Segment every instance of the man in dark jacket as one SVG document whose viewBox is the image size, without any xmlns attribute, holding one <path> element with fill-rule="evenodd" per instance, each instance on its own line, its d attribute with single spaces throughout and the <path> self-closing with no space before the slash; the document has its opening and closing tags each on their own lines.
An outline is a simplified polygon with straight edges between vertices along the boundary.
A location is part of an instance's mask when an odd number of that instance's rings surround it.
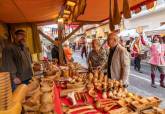
<svg viewBox="0 0 165 114">
<path fill-rule="evenodd" d="M 59 43 L 58 39 L 55 39 L 54 43 L 55 45 L 53 47 L 51 51 L 52 57 L 52 59 L 57 59 L 59 62 L 59 46 L 58 48 Z"/>
<path fill-rule="evenodd" d="M 32 71 L 32 62 L 30 53 L 28 49 L 25 45 L 25 31 L 21 30 L 17 30 L 15 33 L 15 36 L 14 43 L 10 45 L 3 49 L 2 55 L 3 69 L 5 71 L 10 72 L 12 80 L 13 89 L 15 89 L 16 85 L 18 85 L 22 83 L 27 84 L 31 78 L 33 74 Z"/>
<path fill-rule="evenodd" d="M 59 46 L 58 48 L 59 44 L 59 40 L 57 39 L 56 38 L 54 43 L 55 45 L 53 47 L 51 51 L 52 57 L 52 59 L 57 59 L 59 64 Z M 66 60 L 64 55 L 64 62 L 66 63 Z M 64 54 L 64 50 L 63 53 Z"/>
<path fill-rule="evenodd" d="M 133 37 L 129 37 L 131 38 L 126 42 L 126 48 L 129 53 L 131 53 L 131 49 L 133 40 Z"/>
</svg>

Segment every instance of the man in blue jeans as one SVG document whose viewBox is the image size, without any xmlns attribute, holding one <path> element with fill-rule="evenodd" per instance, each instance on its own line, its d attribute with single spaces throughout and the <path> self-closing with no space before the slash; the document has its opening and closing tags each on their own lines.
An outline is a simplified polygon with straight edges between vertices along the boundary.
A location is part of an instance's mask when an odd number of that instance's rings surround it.
<svg viewBox="0 0 165 114">
<path fill-rule="evenodd" d="M 3 70 L 9 72 L 10 72 L 11 77 L 12 81 L 12 86 L 13 90 L 15 89 L 17 85 L 22 84 L 20 83 L 28 84 L 28 83 L 32 76 L 33 75 L 32 70 L 32 62 L 30 53 L 28 49 L 25 45 L 25 35 L 26 35 L 24 30 L 18 30 L 15 32 L 14 43 L 10 44 L 5 48 L 3 50 L 2 54 Z"/>
</svg>

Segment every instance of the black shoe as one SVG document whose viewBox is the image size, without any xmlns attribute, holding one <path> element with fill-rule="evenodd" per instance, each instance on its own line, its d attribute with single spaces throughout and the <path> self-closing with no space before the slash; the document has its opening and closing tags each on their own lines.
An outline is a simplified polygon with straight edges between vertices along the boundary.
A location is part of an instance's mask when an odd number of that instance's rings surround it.
<svg viewBox="0 0 165 114">
<path fill-rule="evenodd" d="M 151 84 L 151 87 L 156 88 L 158 87 L 154 84 Z"/>
<path fill-rule="evenodd" d="M 134 69 L 136 69 L 136 65 L 134 65 Z"/>
<path fill-rule="evenodd" d="M 137 71 L 137 67 L 134 67 L 134 70 Z"/>
<path fill-rule="evenodd" d="M 160 87 L 165 88 L 165 84 L 163 82 L 162 84 L 161 82 Z"/>
</svg>

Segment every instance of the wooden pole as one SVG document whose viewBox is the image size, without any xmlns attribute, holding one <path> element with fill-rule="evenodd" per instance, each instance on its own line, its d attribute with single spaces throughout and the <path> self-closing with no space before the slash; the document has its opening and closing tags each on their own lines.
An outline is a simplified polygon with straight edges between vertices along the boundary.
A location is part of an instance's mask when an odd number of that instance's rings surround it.
<svg viewBox="0 0 165 114">
<path fill-rule="evenodd" d="M 65 37 L 66 38 L 61 41 L 64 42 L 67 40 L 80 29 L 84 24 L 80 24 L 79 26 L 68 35 Z"/>
<path fill-rule="evenodd" d="M 63 41 L 62 43 L 63 38 L 62 40 L 63 32 L 63 26 L 64 26 L 62 22 L 58 22 L 58 33 L 59 47 L 58 45 L 59 49 L 59 61 L 60 65 L 64 65 L 65 63 L 64 57 L 64 53 L 62 45 Z"/>
<path fill-rule="evenodd" d="M 65 59 L 62 45 L 63 41 L 64 42 L 67 40 L 81 28 L 84 24 L 81 24 L 67 36 L 63 39 L 62 35 L 63 37 L 63 30 L 64 24 L 62 22 L 58 22 L 58 34 L 59 46 L 58 44 L 59 50 L 59 63 L 62 65 L 66 64 L 65 63 L 64 57 Z M 40 34 L 45 38 L 55 45 L 54 40 L 49 36 L 42 32 L 43 31 L 39 29 L 38 32 L 39 30 L 39 34 Z"/>
<path fill-rule="evenodd" d="M 40 30 L 38 30 L 40 35 L 41 35 L 53 44 L 54 44 L 54 40 L 49 36 L 42 32 L 42 30 L 38 29 Z"/>
</svg>

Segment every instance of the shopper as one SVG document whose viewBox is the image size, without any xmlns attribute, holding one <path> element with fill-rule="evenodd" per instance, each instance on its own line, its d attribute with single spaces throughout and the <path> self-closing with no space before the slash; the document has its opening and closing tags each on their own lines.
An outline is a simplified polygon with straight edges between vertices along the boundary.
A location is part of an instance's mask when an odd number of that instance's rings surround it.
<svg viewBox="0 0 165 114">
<path fill-rule="evenodd" d="M 165 36 L 163 36 L 162 38 L 164 45 L 165 43 Z"/>
<path fill-rule="evenodd" d="M 128 78 L 130 70 L 130 59 L 129 54 L 126 49 L 125 47 L 121 46 L 119 42 L 120 40 L 117 34 L 115 33 L 111 33 L 108 38 L 107 41 L 110 48 L 109 51 L 108 62 L 107 66 L 108 64 L 108 76 L 110 79 L 121 80 L 123 81 L 126 86 L 128 83 Z"/>
<path fill-rule="evenodd" d="M 141 49 L 142 45 L 141 47 L 140 37 L 136 37 L 135 40 L 134 45 L 133 43 L 132 55 L 134 58 L 134 69 L 141 73 L 142 73 L 141 70 L 141 57 L 140 52 L 141 54 Z"/>
<path fill-rule="evenodd" d="M 87 58 L 87 47 L 85 43 L 82 45 L 81 57 L 83 58 L 85 54 L 85 58 Z"/>
<path fill-rule="evenodd" d="M 42 50 L 43 60 L 47 60 L 46 61 L 48 60 L 48 55 L 47 54 L 48 50 L 46 46 L 44 45 L 42 45 Z"/>
<path fill-rule="evenodd" d="M 149 62 L 151 65 L 151 86 L 155 88 L 156 88 L 155 81 L 156 70 L 158 70 L 160 73 L 160 86 L 164 88 L 165 88 L 164 80 L 165 76 L 165 62 L 164 58 L 165 52 L 165 46 L 164 44 L 160 44 L 160 41 L 159 36 L 154 36 L 153 40 L 154 42 L 150 48 L 151 56 L 151 58 Z"/>
<path fill-rule="evenodd" d="M 76 49 L 76 42 L 74 42 L 73 45 L 73 50 L 75 53 Z"/>
<path fill-rule="evenodd" d="M 51 51 L 52 58 L 53 60 L 57 60 L 59 64 L 59 47 L 58 47 L 60 42 L 59 41 L 58 39 L 55 39 L 54 45 Z M 64 63 L 66 63 L 66 60 L 64 55 Z M 64 53 L 64 51 L 61 52 Z"/>
<path fill-rule="evenodd" d="M 125 47 L 126 46 L 126 42 L 121 38 L 123 37 L 120 37 L 120 42 L 119 42 L 121 46 Z"/>
<path fill-rule="evenodd" d="M 102 48 L 101 47 L 100 43 L 98 39 L 93 39 L 92 42 L 92 49 L 89 53 L 88 60 L 88 65 L 90 70 L 95 69 L 104 69 L 104 67 L 106 63 L 106 53 L 104 49 Z"/>
<path fill-rule="evenodd" d="M 63 47 L 64 51 L 64 52 L 67 63 L 73 61 L 72 54 L 72 49 L 70 48 L 68 43 L 66 42 L 64 45 L 64 49 Z"/>
<path fill-rule="evenodd" d="M 47 47 L 47 54 L 48 60 L 52 60 L 51 51 L 52 46 L 50 45 L 48 46 Z"/>
<path fill-rule="evenodd" d="M 3 67 L 4 71 L 10 72 L 12 81 L 12 85 L 13 91 L 16 87 L 16 85 L 18 85 L 22 83 L 27 84 L 28 84 L 30 79 L 31 79 L 33 74 L 32 71 L 32 62 L 30 53 L 28 49 L 25 45 L 25 38 L 26 34 L 24 30 L 18 30 L 15 32 L 14 43 L 5 48 L 4 49 L 2 53 Z"/>
<path fill-rule="evenodd" d="M 58 39 L 55 39 L 54 44 L 54 45 L 51 51 L 52 57 L 52 59 L 56 59 L 59 60 L 59 48 L 58 47 L 59 43 Z"/>
<path fill-rule="evenodd" d="M 131 38 L 126 42 L 126 48 L 129 53 L 131 52 L 132 45 L 133 41 L 133 37 L 129 37 Z"/>
</svg>

